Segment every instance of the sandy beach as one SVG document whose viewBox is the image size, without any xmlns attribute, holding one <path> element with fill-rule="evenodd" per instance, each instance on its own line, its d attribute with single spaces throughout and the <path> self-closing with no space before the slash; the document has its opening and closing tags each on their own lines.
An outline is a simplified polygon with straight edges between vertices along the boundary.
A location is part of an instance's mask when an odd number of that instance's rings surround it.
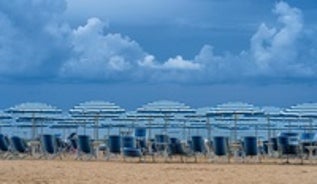
<svg viewBox="0 0 317 184">
<path fill-rule="evenodd" d="M 128 163 L 113 161 L 109 162 L 103 161 L 83 161 L 61 160 L 0 160 L 0 183 L 5 184 L 29 184 L 33 183 L 40 184 L 40 183 L 73 184 L 92 183 L 93 184 L 106 183 L 155 184 L 161 183 L 168 184 L 203 183 L 224 184 L 228 183 L 233 184 L 268 184 L 316 184 L 317 180 L 317 165 L 302 165 L 241 164 L 221 164 L 199 163 L 200 164 L 188 163 L 184 164 L 180 163 Z"/>
</svg>

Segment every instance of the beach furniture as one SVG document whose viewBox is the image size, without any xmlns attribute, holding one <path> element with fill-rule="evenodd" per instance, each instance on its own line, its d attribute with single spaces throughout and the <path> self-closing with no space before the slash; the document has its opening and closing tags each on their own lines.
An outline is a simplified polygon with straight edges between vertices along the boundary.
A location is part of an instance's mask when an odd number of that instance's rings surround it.
<svg viewBox="0 0 317 184">
<path fill-rule="evenodd" d="M 143 155 L 142 154 L 141 149 L 137 148 L 136 145 L 135 137 L 131 136 L 123 136 L 122 139 L 122 149 L 123 157 L 124 161 L 126 161 L 126 157 L 138 157 L 139 159 L 140 162 L 141 160 Z"/>
<path fill-rule="evenodd" d="M 176 156 L 180 156 L 181 162 L 185 162 L 184 161 L 183 157 L 185 156 L 189 156 L 190 154 L 188 149 L 186 150 L 185 144 L 180 141 L 179 139 L 175 138 L 170 138 L 169 149 L 169 153 L 170 157 Z"/>
<path fill-rule="evenodd" d="M 56 136 L 51 134 L 44 134 L 40 136 L 40 142 L 42 154 L 41 157 L 48 159 L 52 159 L 57 157 L 58 156 L 59 156 L 61 160 L 62 156 L 61 158 L 61 152 L 59 150 L 57 146 L 56 140 Z"/>
<path fill-rule="evenodd" d="M 222 136 L 217 136 L 213 137 L 213 145 L 212 143 L 214 155 L 215 159 L 214 160 L 217 158 L 226 158 L 229 164 L 230 160 L 229 149 L 228 137 Z"/>
<path fill-rule="evenodd" d="M 96 158 L 97 160 L 97 156 L 95 150 L 93 148 L 92 141 L 90 137 L 91 136 L 85 135 L 78 135 L 77 141 L 78 146 L 77 155 L 77 159 L 84 159 L 85 157 L 89 159 Z"/>
<path fill-rule="evenodd" d="M 302 153 L 307 155 L 307 157 L 311 157 L 314 151 L 315 151 L 314 146 L 316 146 L 315 143 L 316 143 L 314 139 L 315 137 L 315 133 L 309 132 L 305 132 L 300 134 L 299 139 L 300 144 Z"/>
<path fill-rule="evenodd" d="M 106 160 L 109 160 L 112 155 L 120 155 L 121 153 L 121 136 L 119 135 L 110 135 L 108 140 L 107 151 Z"/>
<path fill-rule="evenodd" d="M 8 141 L 8 137 L 2 134 L 0 134 L 0 154 L 1 158 L 2 158 L 6 159 L 10 154 L 10 142 Z"/>
<path fill-rule="evenodd" d="M 158 156 L 163 156 L 166 162 L 168 157 L 169 141 L 169 136 L 166 134 L 158 134 L 156 135 L 155 136 L 154 144 L 155 146 L 155 155 Z"/>
<path fill-rule="evenodd" d="M 146 143 L 146 128 L 141 127 L 137 127 L 136 129 L 135 127 L 135 135 L 134 133 L 136 140 L 136 147 L 141 149 L 143 153 L 147 152 L 148 151 Z"/>
<path fill-rule="evenodd" d="M 279 156 L 282 157 L 286 156 L 286 163 L 289 163 L 289 156 L 296 157 L 300 156 L 302 162 L 303 162 L 301 153 L 300 152 L 300 147 L 299 143 L 298 134 L 296 133 L 282 133 L 278 136 L 277 140 L 278 144 Z"/>
<path fill-rule="evenodd" d="M 31 155 L 31 151 L 27 144 L 25 140 L 20 137 L 16 136 L 12 136 L 11 139 L 12 151 L 12 155 L 13 153 L 14 158 L 26 158 L 24 157 L 29 156 Z"/>
<path fill-rule="evenodd" d="M 243 145 L 244 161 L 246 161 L 246 158 L 251 158 L 256 157 L 256 161 L 257 161 L 259 160 L 258 155 L 257 137 L 253 136 L 246 136 L 245 138 L 244 136 Z"/>
<path fill-rule="evenodd" d="M 206 153 L 206 151 L 203 137 L 201 136 L 192 136 L 192 143 L 191 148 L 193 152 L 195 158 L 195 162 L 197 162 L 197 156 L 200 154 L 201 155 Z"/>
</svg>

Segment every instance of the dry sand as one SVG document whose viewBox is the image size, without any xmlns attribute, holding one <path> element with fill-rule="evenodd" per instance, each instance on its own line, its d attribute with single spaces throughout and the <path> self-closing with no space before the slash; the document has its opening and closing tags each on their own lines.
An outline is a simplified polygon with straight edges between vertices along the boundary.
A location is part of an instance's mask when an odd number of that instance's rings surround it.
<svg viewBox="0 0 317 184">
<path fill-rule="evenodd" d="M 160 183 L 167 184 L 190 184 L 197 183 L 220 184 L 285 184 L 317 184 L 317 165 L 306 165 L 302 166 L 298 165 L 258 164 L 232 164 L 188 163 L 184 164 L 180 163 L 124 163 L 120 161 L 113 161 L 109 162 L 103 161 L 83 161 L 61 160 L 0 160 L 0 184 L 21 184 L 38 183 L 75 184 L 90 183 L 95 184 L 104 183 L 115 184 L 119 183 L 132 184 L 156 184 Z"/>
</svg>

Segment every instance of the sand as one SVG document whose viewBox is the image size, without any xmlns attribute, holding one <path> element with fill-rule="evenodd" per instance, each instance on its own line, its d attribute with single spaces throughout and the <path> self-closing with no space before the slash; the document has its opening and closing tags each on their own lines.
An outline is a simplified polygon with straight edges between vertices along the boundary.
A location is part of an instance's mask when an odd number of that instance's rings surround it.
<svg viewBox="0 0 317 184">
<path fill-rule="evenodd" d="M 0 184 L 29 184 L 34 183 L 38 184 L 42 183 L 71 184 L 77 184 L 88 183 L 95 184 L 104 183 L 115 184 L 119 183 L 134 184 L 190 184 L 194 183 L 223 184 L 279 184 L 317 184 L 317 165 L 291 165 L 269 164 L 241 164 L 189 163 L 126 163 L 119 161 L 85 161 L 63 160 L 0 160 Z"/>
</svg>

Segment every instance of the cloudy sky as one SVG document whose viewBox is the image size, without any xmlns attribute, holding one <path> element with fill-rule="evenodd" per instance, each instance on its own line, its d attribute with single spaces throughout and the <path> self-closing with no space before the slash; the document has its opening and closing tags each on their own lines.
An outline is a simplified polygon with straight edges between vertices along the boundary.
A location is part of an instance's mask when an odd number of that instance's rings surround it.
<svg viewBox="0 0 317 184">
<path fill-rule="evenodd" d="M 228 101 L 243 101 L 260 105 L 286 106 L 302 102 L 317 102 L 317 3 L 313 0 L 294 0 L 284 1 L 262 0 L 172 0 L 130 0 L 14 0 L 10 1 L 0 0 L 0 108 L 5 108 L 26 101 L 36 101 L 49 103 L 66 109 L 82 101 L 91 100 L 101 100 L 112 101 L 128 109 L 133 109 L 147 102 L 162 99 L 182 101 L 194 107 L 209 106 Z"/>
</svg>

